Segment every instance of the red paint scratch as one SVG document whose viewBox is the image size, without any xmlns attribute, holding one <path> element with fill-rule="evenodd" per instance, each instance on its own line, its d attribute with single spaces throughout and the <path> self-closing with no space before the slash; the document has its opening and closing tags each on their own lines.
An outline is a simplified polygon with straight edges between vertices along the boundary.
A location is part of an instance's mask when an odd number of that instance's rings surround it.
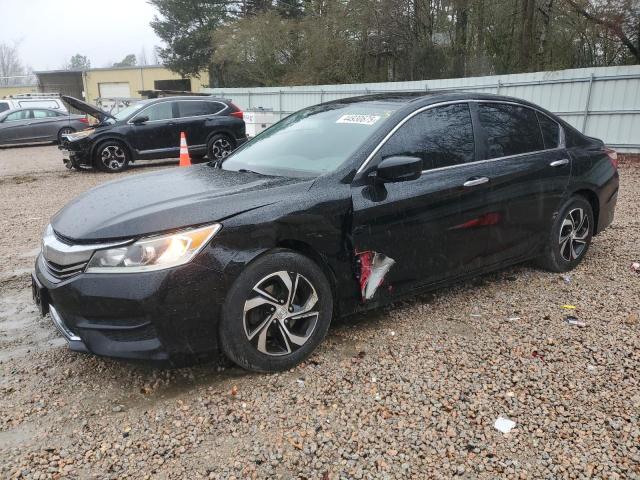
<svg viewBox="0 0 640 480">
<path fill-rule="evenodd" d="M 484 214 L 478 217 L 450 228 L 453 229 L 460 229 L 473 228 L 477 227 L 495 225 L 501 222 L 501 213 L 497 212 L 492 212 L 490 213 Z"/>
</svg>

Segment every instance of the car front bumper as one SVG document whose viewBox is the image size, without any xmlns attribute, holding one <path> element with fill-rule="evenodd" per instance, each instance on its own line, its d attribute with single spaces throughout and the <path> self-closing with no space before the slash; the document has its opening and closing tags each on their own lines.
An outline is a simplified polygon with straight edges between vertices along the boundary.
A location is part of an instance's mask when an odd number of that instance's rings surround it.
<svg viewBox="0 0 640 480">
<path fill-rule="evenodd" d="M 54 324 L 67 340 L 70 350 L 111 357 L 168 362 L 175 365 L 180 365 L 217 354 L 217 326 L 226 292 L 222 275 L 207 267 L 193 263 L 174 268 L 152 272 L 125 274 L 88 274 L 84 273 L 62 280 L 52 275 L 41 254 L 37 259 L 33 276 L 34 297 L 43 315 L 49 313 Z"/>
<path fill-rule="evenodd" d="M 73 167 L 84 166 L 92 166 L 90 145 L 74 145 L 71 147 L 68 141 L 63 143 L 57 148 L 61 151 L 64 163 L 70 162 Z"/>
</svg>

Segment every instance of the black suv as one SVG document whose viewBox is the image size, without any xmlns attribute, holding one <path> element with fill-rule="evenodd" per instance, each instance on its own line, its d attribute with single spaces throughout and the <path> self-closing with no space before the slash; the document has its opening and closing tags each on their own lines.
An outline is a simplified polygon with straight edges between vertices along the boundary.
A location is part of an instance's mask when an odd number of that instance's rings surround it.
<svg viewBox="0 0 640 480">
<path fill-rule="evenodd" d="M 139 101 L 113 115 L 74 97 L 62 96 L 63 100 L 73 107 L 98 119 L 99 123 L 95 127 L 65 136 L 60 149 L 68 152 L 63 161 L 68 168 L 80 169 L 92 167 L 108 172 L 118 172 L 124 170 L 130 161 L 151 159 L 174 158 L 179 156 L 181 131 L 185 133 L 191 157 L 201 158 L 207 155 L 210 160 L 221 160 L 247 139 L 242 111 L 228 100 L 207 96 L 179 96 Z"/>
</svg>

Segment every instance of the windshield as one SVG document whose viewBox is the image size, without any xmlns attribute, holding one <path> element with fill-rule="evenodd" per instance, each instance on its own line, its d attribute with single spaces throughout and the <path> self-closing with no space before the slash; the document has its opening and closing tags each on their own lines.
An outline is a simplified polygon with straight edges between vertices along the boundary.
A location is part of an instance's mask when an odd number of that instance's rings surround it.
<svg viewBox="0 0 640 480">
<path fill-rule="evenodd" d="M 298 177 L 315 177 L 333 171 L 349 158 L 387 119 L 401 104 L 382 102 L 369 102 L 365 103 L 335 104 L 314 106 L 295 113 L 263 132 L 224 161 L 222 168 L 226 170 L 239 171 L 246 170 L 267 175 Z"/>
<path fill-rule="evenodd" d="M 124 120 L 137 111 L 142 108 L 146 104 L 143 102 L 139 102 L 128 106 L 113 115 L 115 118 L 115 121 L 119 121 Z"/>
</svg>

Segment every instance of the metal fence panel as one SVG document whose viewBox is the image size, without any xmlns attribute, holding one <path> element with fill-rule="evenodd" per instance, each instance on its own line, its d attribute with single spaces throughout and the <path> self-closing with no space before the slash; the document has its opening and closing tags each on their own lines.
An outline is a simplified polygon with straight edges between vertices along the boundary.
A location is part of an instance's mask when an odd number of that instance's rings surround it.
<svg viewBox="0 0 640 480">
<path fill-rule="evenodd" d="M 621 151 L 640 152 L 640 65 L 605 67 L 478 77 L 400 82 L 253 88 L 230 88 L 202 89 L 203 92 L 229 98 L 244 110 L 263 108 L 278 113 L 281 118 L 302 108 L 324 102 L 363 94 L 396 91 L 424 91 L 457 90 L 481 93 L 496 93 L 529 100 L 557 114 L 573 126 L 589 135 L 600 138 Z"/>
</svg>

